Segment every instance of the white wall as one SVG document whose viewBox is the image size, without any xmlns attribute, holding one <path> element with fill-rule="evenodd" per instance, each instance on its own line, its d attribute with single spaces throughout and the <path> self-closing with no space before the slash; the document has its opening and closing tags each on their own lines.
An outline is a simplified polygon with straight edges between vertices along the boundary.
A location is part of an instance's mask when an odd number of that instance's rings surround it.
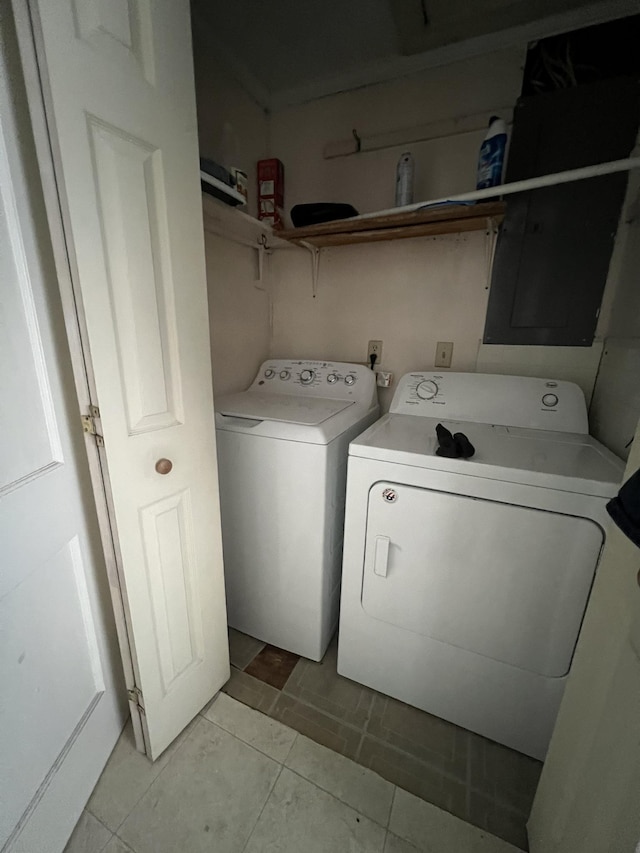
<svg viewBox="0 0 640 853">
<path fill-rule="evenodd" d="M 256 252 L 250 248 L 217 236 L 207 213 L 219 218 L 221 203 L 203 194 L 203 207 L 205 215 L 205 245 L 211 336 L 211 351 L 214 391 L 218 395 L 245 389 L 252 380 L 261 361 L 268 357 L 270 334 L 270 311 L 268 294 L 256 288 Z M 220 162 L 222 158 L 221 141 L 225 121 L 232 125 L 237 143 L 238 163 L 249 174 L 249 213 L 256 214 L 256 161 L 268 155 L 268 117 L 226 69 L 220 65 L 203 35 L 207 30 L 199 25 L 197 16 L 193 20 L 193 42 L 200 156 L 210 157 Z"/>
<path fill-rule="evenodd" d="M 628 457 L 630 441 L 640 414 L 640 171 L 630 173 L 627 196 L 615 245 L 601 317 L 600 330 L 606 340 L 590 413 L 593 431 L 597 438 L 623 459 Z M 635 154 L 640 153 L 639 145 Z"/>
<path fill-rule="evenodd" d="M 317 357 L 364 361 L 368 339 L 383 339 L 382 367 L 400 375 L 408 370 L 432 368 L 437 340 L 454 341 L 452 369 L 548 376 L 578 382 L 590 401 L 602 347 L 600 342 L 589 348 L 539 347 L 505 347 L 481 344 L 487 303 L 488 242 L 482 233 L 458 237 L 420 238 L 398 242 L 322 250 L 318 299 L 310 300 L 310 258 L 303 252 L 277 253 L 272 354 L 278 356 Z M 284 161 L 287 211 L 295 203 L 315 201 L 346 201 L 363 213 L 394 205 L 394 173 L 400 152 L 411 149 L 416 163 L 415 198 L 425 200 L 474 188 L 478 151 L 484 131 L 326 161 L 321 154 L 327 142 L 349 138 L 353 127 L 362 135 L 379 134 L 467 115 L 513 107 L 521 89 L 523 50 L 510 49 L 423 72 L 414 76 L 333 96 L 274 113 L 271 118 L 271 153 Z M 394 391 L 381 391 L 382 406 L 386 409 Z"/>
<path fill-rule="evenodd" d="M 270 332 L 270 312 L 268 291 L 257 289 L 264 286 L 257 281 L 257 253 L 253 250 L 216 235 L 207 230 L 205 224 L 205 248 L 211 336 L 211 352 L 214 392 L 217 396 L 246 389 L 253 379 L 259 364 L 269 356 Z"/>
<path fill-rule="evenodd" d="M 310 257 L 305 250 L 276 252 L 273 260 L 274 282 L 274 318 L 272 356 L 279 357 L 319 358 L 346 361 L 366 361 L 368 339 L 383 339 L 382 367 L 398 376 L 408 371 L 432 366 L 437 340 L 455 341 L 452 369 L 465 371 L 475 369 L 478 342 L 482 333 L 488 293 L 484 249 L 485 236 L 483 232 L 465 235 L 415 239 L 323 250 L 316 299 L 312 295 Z M 386 410 L 393 393 L 393 388 L 380 390 L 381 403 Z"/>
<path fill-rule="evenodd" d="M 310 257 L 304 250 L 277 252 L 274 261 L 274 300 L 273 355 L 365 361 L 368 339 L 383 339 L 382 367 L 395 373 L 396 378 L 408 370 L 432 367 L 437 340 L 454 341 L 453 370 L 474 370 L 486 312 L 488 259 L 485 232 L 327 249 L 322 251 L 317 299 L 311 299 Z M 296 203 L 318 201 L 342 201 L 352 203 L 361 213 L 394 205 L 396 162 L 405 147 L 412 150 L 416 164 L 415 199 L 430 198 L 473 188 L 479 147 L 484 131 L 326 161 L 321 154 L 327 142 L 349 138 L 353 127 L 363 136 L 415 127 L 424 124 L 514 105 L 521 88 L 523 51 L 512 49 L 427 71 L 399 80 L 333 96 L 274 113 L 271 117 L 271 154 L 285 162 L 286 210 Z M 394 388 L 380 392 L 381 402 L 386 410 Z"/>
<path fill-rule="evenodd" d="M 249 180 L 249 198 L 248 213 L 256 215 L 256 162 L 268 155 L 268 119 L 264 111 L 241 86 L 227 69 L 217 61 L 216 54 L 206 40 L 206 28 L 200 25 L 195 8 L 192 22 L 194 63 L 200 155 L 222 163 L 223 153 L 221 145 L 224 125 L 228 123 L 232 126 L 237 148 L 237 162 L 235 166 L 247 172 Z"/>
<path fill-rule="evenodd" d="M 350 139 L 354 128 L 363 136 L 414 128 L 428 123 L 512 107 L 520 93 L 524 50 L 513 48 L 426 71 L 391 82 L 366 87 L 274 112 L 270 122 L 270 151 L 285 164 L 285 200 L 287 211 L 296 203 L 322 201 L 349 202 L 361 212 L 383 209 L 394 205 L 396 163 L 404 148 L 412 151 L 416 163 L 415 200 L 426 200 L 475 188 L 478 153 L 484 131 L 331 160 L 324 160 L 322 154 L 325 144 L 332 141 Z"/>
</svg>

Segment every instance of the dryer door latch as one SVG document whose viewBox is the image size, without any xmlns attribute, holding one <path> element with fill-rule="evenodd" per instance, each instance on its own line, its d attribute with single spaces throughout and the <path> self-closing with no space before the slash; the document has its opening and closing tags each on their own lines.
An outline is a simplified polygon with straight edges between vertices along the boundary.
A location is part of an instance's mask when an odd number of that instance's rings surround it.
<svg viewBox="0 0 640 853">
<path fill-rule="evenodd" d="M 388 536 L 376 536 L 375 542 L 374 563 L 373 569 L 374 573 L 382 577 L 386 577 L 387 575 L 390 540 Z"/>
</svg>

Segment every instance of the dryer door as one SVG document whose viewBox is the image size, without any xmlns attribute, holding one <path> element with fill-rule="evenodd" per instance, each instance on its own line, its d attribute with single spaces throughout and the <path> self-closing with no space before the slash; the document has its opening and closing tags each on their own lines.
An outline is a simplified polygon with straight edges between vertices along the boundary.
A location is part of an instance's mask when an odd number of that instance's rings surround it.
<svg viewBox="0 0 640 853">
<path fill-rule="evenodd" d="M 568 672 L 603 540 L 602 530 L 592 521 L 545 511 L 387 482 L 377 482 L 369 492 L 362 606 L 370 616 L 397 626 L 547 677 L 562 677 Z"/>
</svg>

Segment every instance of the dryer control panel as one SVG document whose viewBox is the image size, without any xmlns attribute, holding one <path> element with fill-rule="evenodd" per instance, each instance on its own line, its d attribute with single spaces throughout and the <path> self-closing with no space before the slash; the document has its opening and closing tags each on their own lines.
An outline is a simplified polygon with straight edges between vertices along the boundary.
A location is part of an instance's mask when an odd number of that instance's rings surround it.
<svg viewBox="0 0 640 853">
<path fill-rule="evenodd" d="M 255 391 L 349 400 L 377 405 L 376 384 L 376 374 L 364 365 L 348 363 L 307 360 L 270 359 L 262 364 L 254 381 L 251 386 L 251 390 Z"/>
<path fill-rule="evenodd" d="M 575 383 L 552 379 L 475 373 L 416 372 L 404 375 L 399 383 L 390 408 L 391 413 L 408 414 L 445 420 L 468 421 L 514 427 L 589 434 L 586 404 L 583 392 Z"/>
</svg>

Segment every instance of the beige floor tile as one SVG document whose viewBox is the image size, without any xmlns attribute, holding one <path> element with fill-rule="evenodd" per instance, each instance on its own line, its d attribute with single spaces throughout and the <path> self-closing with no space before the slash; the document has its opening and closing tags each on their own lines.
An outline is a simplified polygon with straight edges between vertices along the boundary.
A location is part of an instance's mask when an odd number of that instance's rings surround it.
<svg viewBox="0 0 640 853">
<path fill-rule="evenodd" d="M 413 794 L 461 817 L 466 819 L 467 801 L 467 790 L 465 782 L 442 773 L 437 767 L 422 761 L 387 744 L 365 736 L 360 748 L 357 760 L 400 788 Z"/>
<path fill-rule="evenodd" d="M 264 647 L 265 643 L 238 631 L 232 628 L 228 628 L 229 644 L 230 663 L 242 671 Z"/>
<path fill-rule="evenodd" d="M 376 694 L 373 700 L 370 717 L 367 727 L 368 734 L 414 756 L 420 760 L 432 765 L 442 772 L 466 782 L 467 776 L 468 748 L 469 739 L 468 732 L 451 723 L 392 698 Z"/>
<path fill-rule="evenodd" d="M 237 700 L 221 692 L 202 713 L 206 718 L 278 762 L 283 763 L 289 753 L 297 735 L 296 731 L 269 717 L 248 707 Z"/>
<path fill-rule="evenodd" d="M 257 823 L 246 848 L 246 853 L 263 853 L 268 850 L 272 853 L 330 853 L 382 853 L 386 830 L 296 774 L 284 768 Z"/>
<path fill-rule="evenodd" d="M 284 688 L 285 693 L 339 719 L 348 725 L 363 728 L 368 717 L 373 691 L 339 675 L 337 671 L 337 644 L 335 638 L 330 645 L 321 663 L 301 659 L 295 667 Z"/>
<path fill-rule="evenodd" d="M 248 706 L 268 715 L 280 695 L 280 691 L 269 685 L 237 669 L 232 666 L 230 680 L 223 686 L 222 691 Z"/>
<path fill-rule="evenodd" d="M 361 738 L 361 731 L 346 725 L 318 709 L 283 693 L 279 697 L 272 710 L 270 715 L 316 742 L 350 758 L 355 759 Z"/>
<path fill-rule="evenodd" d="M 471 790 L 469 798 L 468 820 L 473 824 L 515 845 L 523 850 L 528 850 L 528 840 L 526 826 L 528 816 L 515 811 L 476 791 Z"/>
<path fill-rule="evenodd" d="M 528 817 L 543 766 L 541 762 L 476 735 L 470 735 L 470 784 L 472 789 Z"/>
<path fill-rule="evenodd" d="M 421 853 L 415 846 L 393 834 L 388 831 L 385 843 L 384 853 Z M 463 853 L 463 851 L 452 851 L 452 853 Z M 448 851 L 443 851 L 443 853 L 448 853 Z"/>
<path fill-rule="evenodd" d="M 65 848 L 64 853 L 102 853 L 108 843 L 112 837 L 112 833 L 98 820 L 88 812 L 84 811 L 81 816 Z"/>
<path fill-rule="evenodd" d="M 285 765 L 348 805 L 385 827 L 388 822 L 394 790 L 393 784 L 383 779 L 378 775 L 331 750 L 299 734 L 286 761 Z"/>
<path fill-rule="evenodd" d="M 278 764 L 205 719 L 201 718 L 182 747 L 149 789 L 120 829 L 118 835 L 138 853 L 205 853 L 240 853 L 262 809 L 280 769 Z"/>
<path fill-rule="evenodd" d="M 396 790 L 389 826 L 389 831 L 412 844 L 422 853 L 440 853 L 444 851 L 471 853 L 517 853 L 517 848 L 507 842 L 463 821 L 449 813 L 402 790 Z"/>
<path fill-rule="evenodd" d="M 151 762 L 147 757 L 136 751 L 131 721 L 129 720 L 113 751 L 105 768 L 87 804 L 87 809 L 101 821 L 111 831 L 116 832 L 133 808 L 168 762 L 187 736 L 193 723 L 185 730 L 155 762 Z"/>
</svg>

